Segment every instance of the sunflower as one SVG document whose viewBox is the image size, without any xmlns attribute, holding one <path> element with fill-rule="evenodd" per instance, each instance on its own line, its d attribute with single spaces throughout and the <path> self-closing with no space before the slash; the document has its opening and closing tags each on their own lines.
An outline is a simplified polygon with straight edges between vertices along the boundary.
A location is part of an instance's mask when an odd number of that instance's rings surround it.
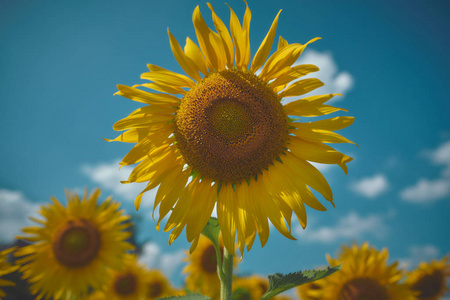
<svg viewBox="0 0 450 300">
<path fill-rule="evenodd" d="M 449 257 L 447 256 L 439 261 L 433 260 L 429 263 L 423 262 L 414 270 L 408 273 L 406 283 L 410 286 L 412 290 L 418 292 L 418 299 L 429 300 L 436 300 L 441 298 L 447 291 L 447 280 L 450 276 L 450 270 Z"/>
<path fill-rule="evenodd" d="M 233 299 L 242 300 L 247 300 L 260 299 L 269 288 L 269 282 L 267 278 L 261 277 L 257 275 L 246 277 L 240 277 L 236 278 L 233 282 Z"/>
<path fill-rule="evenodd" d="M 16 248 L 10 248 L 0 252 L 0 276 L 6 275 L 11 273 L 15 271 L 19 268 L 19 266 L 15 266 L 10 263 L 7 261 L 8 257 L 15 249 Z M 11 281 L 4 279 L 0 279 L 0 287 L 5 286 L 15 286 L 15 283 Z M 0 288 L 0 300 L 7 295 L 6 294 L 3 290 L 1 290 Z"/>
<path fill-rule="evenodd" d="M 108 300 L 136 300 L 153 299 L 151 298 L 147 298 L 149 291 L 145 281 L 147 278 L 149 270 L 144 266 L 138 263 L 136 255 L 127 255 L 124 260 L 124 268 L 120 270 L 110 270 L 110 281 L 106 288 L 104 288 L 103 297 L 99 297 L 99 299 Z"/>
<path fill-rule="evenodd" d="M 233 253 L 236 234 L 240 251 L 251 250 L 257 232 L 262 246 L 267 242 L 269 235 L 269 220 L 285 237 L 295 239 L 291 234 L 291 215 L 295 213 L 302 227 L 306 226 L 305 204 L 317 210 L 327 210 L 311 192 L 310 187 L 323 195 L 325 199 L 333 203 L 332 191 L 325 178 L 310 162 L 337 164 L 347 173 L 346 163 L 353 159 L 323 143 L 353 143 L 335 132 L 353 124 L 354 118 L 344 116 L 312 122 L 299 122 L 298 117 L 316 117 L 344 110 L 323 104 L 338 94 L 303 97 L 284 105 L 280 101 L 285 98 L 299 97 L 325 84 L 316 78 L 297 80 L 305 75 L 319 70 L 315 65 L 294 65 L 308 44 L 320 39 L 316 37 L 304 44 L 296 43 L 290 44 L 280 36 L 276 52 L 269 56 L 275 36 L 280 10 L 251 62 L 249 33 L 251 12 L 247 5 L 242 25 L 231 7 L 230 31 L 216 13 L 208 2 L 216 32 L 208 27 L 197 6 L 193 13 L 193 22 L 199 47 L 188 37 L 183 49 L 169 30 L 170 47 L 177 61 L 188 77 L 152 64 L 148 65 L 149 72 L 143 73 L 140 77 L 151 82 L 133 86 L 119 85 L 117 94 L 146 105 L 114 124 L 113 128 L 118 131 L 127 130 L 112 141 L 137 143 L 123 159 L 120 165 L 138 164 L 124 183 L 148 182 L 147 187 L 134 199 L 137 210 L 144 193 L 159 186 L 155 199 L 154 209 L 159 205 L 158 229 L 163 218 L 171 212 L 163 231 L 171 231 L 169 243 L 173 242 L 186 227 L 187 241 L 196 243 L 216 204 L 219 223 L 227 250 Z"/>
<path fill-rule="evenodd" d="M 389 256 L 387 249 L 379 251 L 372 247 L 369 247 L 369 243 L 365 243 L 360 247 L 354 244 L 351 247 L 343 246 L 342 251 L 336 260 L 327 255 L 328 263 L 332 266 L 336 266 L 342 264 L 342 269 L 337 273 L 322 279 L 314 282 L 314 285 L 302 285 L 297 288 L 301 290 L 299 294 L 307 295 L 306 299 L 337 300 L 358 300 L 362 299 L 371 300 L 412 300 L 416 299 L 406 284 L 401 284 L 403 273 L 397 267 L 397 262 L 387 266 L 388 255 Z"/>
<path fill-rule="evenodd" d="M 120 204 L 115 202 L 109 197 L 102 203 L 98 205 L 97 200 L 100 195 L 100 190 L 96 189 L 89 196 L 86 189 L 81 200 L 78 195 L 67 192 L 67 207 L 63 206 L 57 199 L 52 198 L 52 203 L 41 207 L 39 212 L 44 220 L 30 218 L 40 225 L 21 229 L 29 236 L 19 237 L 32 243 L 14 252 L 16 256 L 22 256 L 16 262 L 21 265 L 20 270 L 23 274 L 23 278 L 28 280 L 31 285 L 30 289 L 33 294 L 37 294 L 36 299 L 67 299 L 84 297 L 90 288 L 99 289 L 108 277 L 108 268 L 120 268 L 126 251 L 132 249 L 132 245 L 125 241 L 131 235 L 125 229 L 132 225 L 128 222 L 129 217 L 119 210 Z"/>
<path fill-rule="evenodd" d="M 298 287 L 296 290 L 297 297 L 302 300 L 318 300 L 319 298 L 311 296 L 308 293 L 309 290 L 314 290 L 319 288 L 319 287 L 315 282 L 311 282 L 306 284 L 305 284 Z"/>
<path fill-rule="evenodd" d="M 183 272 L 188 274 L 186 278 L 186 288 L 193 291 L 201 293 L 214 299 L 218 299 L 220 294 L 220 283 L 217 271 L 217 262 L 216 249 L 209 239 L 203 236 L 201 236 L 198 241 L 197 250 L 187 256 L 188 265 L 184 268 Z M 220 251 L 223 256 L 223 244 L 220 238 Z M 234 257 L 233 262 L 233 266 L 235 267 L 238 261 L 237 257 Z"/>
<path fill-rule="evenodd" d="M 170 284 L 167 279 L 161 271 L 155 269 L 148 271 L 145 277 L 145 283 L 147 291 L 147 295 L 146 299 L 152 300 L 165 297 L 172 296 L 176 294 L 176 292 Z"/>
</svg>

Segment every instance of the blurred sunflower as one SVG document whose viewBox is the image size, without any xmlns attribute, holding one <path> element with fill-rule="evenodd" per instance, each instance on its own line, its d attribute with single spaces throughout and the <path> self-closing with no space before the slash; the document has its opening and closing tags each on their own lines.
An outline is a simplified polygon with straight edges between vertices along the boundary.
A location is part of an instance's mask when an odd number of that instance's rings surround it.
<svg viewBox="0 0 450 300">
<path fill-rule="evenodd" d="M 236 278 L 233 282 L 233 299 L 240 300 L 247 300 L 260 299 L 269 288 L 269 282 L 267 278 L 261 277 L 257 275 L 246 277 L 240 277 Z"/>
<path fill-rule="evenodd" d="M 336 266 L 342 264 L 342 269 L 337 273 L 314 282 L 314 285 L 302 285 L 297 288 L 301 290 L 299 294 L 307 295 L 307 299 L 336 300 L 412 300 L 416 299 L 406 284 L 401 284 L 400 281 L 403 276 L 402 272 L 397 268 L 397 262 L 387 266 L 388 255 L 389 256 L 387 249 L 383 249 L 381 252 L 370 246 L 367 242 L 360 247 L 354 244 L 351 247 L 343 246 L 342 251 L 336 260 L 327 255 L 328 263 L 332 266 Z"/>
<path fill-rule="evenodd" d="M 217 262 L 216 249 L 209 239 L 203 236 L 201 236 L 198 241 L 197 250 L 187 256 L 188 263 L 183 272 L 188 274 L 186 278 L 186 288 L 192 291 L 199 292 L 214 299 L 218 299 L 220 295 L 220 283 L 217 271 Z M 233 266 L 235 267 L 238 261 L 237 257 L 233 257 Z M 223 257 L 223 244 L 220 239 L 220 250 Z"/>
<path fill-rule="evenodd" d="M 150 299 L 150 300 L 176 295 L 177 293 L 173 288 L 168 280 L 161 271 L 154 269 L 147 272 L 145 277 L 144 284 L 147 290 L 147 295 L 146 299 Z"/>
<path fill-rule="evenodd" d="M 447 280 L 450 276 L 450 270 L 449 257 L 447 256 L 439 261 L 433 260 L 429 263 L 423 262 L 414 270 L 408 273 L 406 283 L 410 286 L 412 290 L 418 292 L 418 299 L 429 300 L 435 300 L 440 299 L 447 292 Z"/>
<path fill-rule="evenodd" d="M 20 267 L 18 266 L 13 265 L 7 261 L 8 257 L 15 249 L 16 248 L 9 248 L 0 252 L 0 277 L 11 273 L 15 271 Z M 15 283 L 11 281 L 4 279 L 0 278 L 0 287 L 9 286 L 15 286 Z M 0 300 L 4 297 L 6 297 L 6 293 L 2 290 L 0 288 Z"/>
<path fill-rule="evenodd" d="M 40 225 L 21 229 L 29 236 L 17 237 L 31 242 L 31 244 L 17 250 L 14 255 L 22 257 L 16 261 L 21 265 L 20 270 L 31 285 L 30 289 L 33 294 L 37 294 L 36 299 L 65 299 L 80 298 L 85 297 L 89 289 L 98 289 L 104 284 L 108 277 L 108 268 L 121 268 L 125 251 L 133 249 L 132 245 L 125 241 L 131 234 L 123 230 L 130 226 L 129 219 L 119 208 L 121 204 L 114 202 L 110 196 L 102 203 L 98 205 L 97 200 L 100 195 L 100 190 L 96 189 L 89 196 L 86 189 L 82 199 L 77 195 L 67 191 L 67 207 L 63 206 L 57 199 L 52 198 L 52 203 L 41 207 L 39 212 L 44 220 L 29 218 Z"/>
<path fill-rule="evenodd" d="M 231 7 L 230 32 L 208 2 L 216 32 L 208 27 L 197 6 L 193 13 L 193 22 L 199 46 L 187 37 L 184 50 L 173 35 L 168 32 L 171 49 L 178 63 L 188 76 L 176 73 L 149 63 L 149 71 L 140 76 L 151 82 L 133 86 L 118 85 L 117 94 L 146 105 L 114 124 L 113 128 L 118 131 L 127 130 L 112 141 L 137 143 L 123 159 L 121 165 L 138 164 L 125 183 L 148 182 L 147 186 L 136 198 L 135 205 L 138 210 L 143 193 L 159 186 L 153 209 L 159 205 L 158 229 L 163 218 L 172 211 L 163 231 L 172 231 L 168 242 L 173 243 L 186 226 L 187 241 L 195 243 L 211 215 L 216 202 L 218 219 L 226 248 L 233 254 L 236 234 L 240 251 L 251 250 L 257 231 L 263 247 L 269 238 L 269 221 L 286 237 L 294 239 L 290 232 L 292 211 L 296 215 L 303 228 L 307 225 L 305 204 L 317 210 L 327 210 L 311 192 L 310 187 L 322 194 L 326 200 L 333 202 L 332 191 L 324 177 L 309 161 L 328 164 L 337 164 L 347 173 L 346 163 L 353 159 L 323 143 L 353 143 L 335 132 L 352 124 L 354 117 L 339 117 L 306 123 L 301 123 L 287 116 L 313 117 L 326 115 L 343 109 L 323 104 L 338 94 L 303 97 L 284 105 L 280 101 L 284 98 L 299 97 L 325 84 L 316 78 L 297 80 L 305 75 L 319 70 L 315 65 L 294 65 L 306 46 L 320 38 L 315 38 L 304 44 L 296 43 L 290 44 L 280 36 L 276 52 L 269 56 L 275 36 L 279 12 L 251 62 L 249 33 L 251 12 L 247 5 L 242 25 Z M 138 87 L 147 88 L 154 91 L 143 90 Z"/>
<path fill-rule="evenodd" d="M 296 288 L 296 294 L 299 299 L 304 300 L 318 300 L 319 298 L 311 296 L 307 293 L 310 293 L 307 291 L 317 289 L 320 287 L 314 282 L 310 282 L 310 283 L 305 284 Z"/>
<path fill-rule="evenodd" d="M 108 286 L 104 289 L 103 296 L 103 300 L 136 300 L 153 299 L 148 297 L 148 287 L 145 281 L 147 278 L 149 270 L 141 264 L 139 264 L 135 255 L 127 255 L 124 261 L 124 267 L 120 270 L 111 270 L 110 280 Z"/>
</svg>

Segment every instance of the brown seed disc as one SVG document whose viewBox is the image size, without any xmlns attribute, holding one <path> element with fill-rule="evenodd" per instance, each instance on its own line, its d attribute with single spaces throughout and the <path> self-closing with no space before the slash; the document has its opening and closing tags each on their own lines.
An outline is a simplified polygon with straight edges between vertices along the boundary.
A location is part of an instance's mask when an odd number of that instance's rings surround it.
<svg viewBox="0 0 450 300">
<path fill-rule="evenodd" d="M 149 283 L 148 290 L 148 294 L 149 298 L 157 298 L 161 295 L 162 291 L 162 288 L 161 283 L 157 282 L 155 282 L 150 284 Z"/>
<path fill-rule="evenodd" d="M 201 265 L 204 271 L 208 273 L 216 273 L 217 271 L 217 258 L 216 251 L 213 245 L 211 245 L 203 251 L 203 253 L 201 257 Z M 223 248 L 221 248 L 221 253 L 223 259 Z"/>
<path fill-rule="evenodd" d="M 236 183 L 254 177 L 276 159 L 283 151 L 287 142 L 288 134 L 288 120 L 278 97 L 268 85 L 253 74 L 234 70 L 227 70 L 211 74 L 200 82 L 185 95 L 175 117 L 175 137 L 181 153 L 189 166 L 204 177 L 217 181 Z"/>
<path fill-rule="evenodd" d="M 118 275 L 114 281 L 114 289 L 116 293 L 122 296 L 127 296 L 133 294 L 136 290 L 137 284 L 137 280 L 134 274 L 128 273 L 124 274 Z"/>
<path fill-rule="evenodd" d="M 52 249 L 56 259 L 64 266 L 74 268 L 82 267 L 90 263 L 97 255 L 101 245 L 100 233 L 92 222 L 84 219 L 76 219 L 67 221 L 67 223 L 59 229 L 53 238 L 52 245 Z"/>
<path fill-rule="evenodd" d="M 431 298 L 436 296 L 444 289 L 445 283 L 445 276 L 441 271 L 437 270 L 431 274 L 425 275 L 416 282 L 411 288 L 413 290 L 419 292 L 419 299 L 426 299 Z"/>
<path fill-rule="evenodd" d="M 356 278 L 346 283 L 342 288 L 339 293 L 338 300 L 388 300 L 389 298 L 385 288 L 381 285 L 375 280 L 370 278 Z"/>
</svg>

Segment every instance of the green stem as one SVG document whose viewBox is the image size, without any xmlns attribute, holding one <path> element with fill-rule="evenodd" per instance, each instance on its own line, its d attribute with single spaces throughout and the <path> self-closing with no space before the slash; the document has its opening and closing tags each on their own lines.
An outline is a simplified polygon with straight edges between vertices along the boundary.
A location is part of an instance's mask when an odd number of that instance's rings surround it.
<svg viewBox="0 0 450 300">
<path fill-rule="evenodd" d="M 233 256 L 224 246 L 223 261 L 223 262 L 221 270 L 218 270 L 220 282 L 221 282 L 221 295 L 220 299 L 223 300 L 231 300 L 232 298 L 232 289 L 233 267 Z M 222 257 L 218 257 L 218 262 L 221 258 Z"/>
</svg>

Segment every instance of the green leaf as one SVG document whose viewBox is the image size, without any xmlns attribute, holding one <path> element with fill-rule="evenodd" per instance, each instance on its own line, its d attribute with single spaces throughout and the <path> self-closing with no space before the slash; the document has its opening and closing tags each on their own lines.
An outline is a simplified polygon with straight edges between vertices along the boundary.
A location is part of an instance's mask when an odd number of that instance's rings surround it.
<svg viewBox="0 0 450 300">
<path fill-rule="evenodd" d="M 209 221 L 203 229 L 202 234 L 210 240 L 216 248 L 219 247 L 219 237 L 220 229 L 219 224 L 217 219 L 213 217 L 210 217 Z"/>
<path fill-rule="evenodd" d="M 285 291 L 300 285 L 318 280 L 330 275 L 341 269 L 341 265 L 334 267 L 328 267 L 324 269 L 310 270 L 301 271 L 285 275 L 278 273 L 273 274 L 268 276 L 269 280 L 269 289 L 260 299 L 268 299 L 272 297 Z"/>
<path fill-rule="evenodd" d="M 210 298 L 202 295 L 200 294 L 187 294 L 189 295 L 181 296 L 175 296 L 171 297 L 159 298 L 156 300 L 210 300 Z"/>
</svg>

